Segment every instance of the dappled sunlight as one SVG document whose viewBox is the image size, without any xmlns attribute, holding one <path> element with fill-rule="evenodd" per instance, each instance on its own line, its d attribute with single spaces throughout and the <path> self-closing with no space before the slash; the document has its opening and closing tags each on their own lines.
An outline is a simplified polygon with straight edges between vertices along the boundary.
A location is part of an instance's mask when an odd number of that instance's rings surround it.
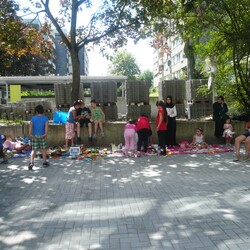
<svg viewBox="0 0 250 250">
<path fill-rule="evenodd" d="M 168 167 L 173 168 L 177 168 L 177 165 L 175 164 L 171 164 L 169 165 L 168 166 Z"/>
<path fill-rule="evenodd" d="M 35 215 L 38 213 L 36 212 L 46 211 L 56 207 L 55 203 L 47 200 L 35 199 L 23 199 L 22 201 L 18 202 L 15 208 L 13 208 L 9 214 L 15 219 L 17 220 L 21 217 L 22 218 L 30 219 L 31 218 Z M 39 219 L 38 217 L 37 220 Z"/>
<path fill-rule="evenodd" d="M 161 214 L 165 216 L 177 217 L 178 216 L 184 217 L 187 216 L 199 216 L 203 215 L 203 216 L 211 213 L 217 208 L 219 204 L 217 203 L 219 202 L 214 199 L 208 199 L 204 197 L 187 197 L 167 202 L 162 205 Z"/>
<path fill-rule="evenodd" d="M 243 186 L 249 183 L 248 175 L 249 171 L 242 162 L 236 164 L 227 159 L 228 156 L 202 155 L 184 155 L 172 156 L 165 157 L 151 156 L 137 158 L 109 158 L 86 161 L 66 159 L 56 160 L 52 159 L 50 167 L 46 169 L 40 168 L 34 171 L 27 171 L 27 162 L 21 166 L 16 162 L 0 169 L 0 188 L 3 205 L 0 214 L 0 248 L 9 249 L 44 249 L 80 249 L 206 249 L 206 242 L 211 249 L 223 249 L 223 245 L 229 237 L 239 240 L 250 233 L 247 226 L 250 203 L 250 186 Z M 228 235 L 236 228 L 235 234 Z M 240 227 L 245 227 L 242 233 Z"/>
<path fill-rule="evenodd" d="M 37 182 L 45 184 L 46 182 L 47 184 L 47 177 L 37 176 L 23 176 L 19 177 L 22 179 L 20 181 L 25 183 L 26 184 L 32 184 L 33 182 Z"/>
<path fill-rule="evenodd" d="M 237 187 L 232 189 L 231 189 L 224 193 L 223 197 L 225 201 L 231 205 L 233 207 L 238 208 L 242 208 L 249 209 L 250 205 L 250 188 L 248 187 Z"/>
<path fill-rule="evenodd" d="M 182 166 L 195 168 L 197 167 L 201 167 L 202 165 L 200 163 L 196 162 L 190 162 L 186 163 Z"/>
<path fill-rule="evenodd" d="M 107 203 L 103 203 L 102 206 L 98 206 L 99 202 L 97 201 L 89 201 L 73 202 L 66 204 L 62 207 L 60 207 L 52 211 L 53 217 L 54 220 L 59 219 L 63 220 L 72 219 L 72 215 L 77 214 L 77 220 L 81 220 L 85 221 L 90 219 L 86 215 L 92 214 L 92 219 L 107 220 L 121 218 L 125 216 L 143 216 L 151 210 L 155 204 L 155 200 L 153 199 L 135 198 L 137 199 L 130 198 L 122 199 L 116 198 L 118 199 L 111 200 Z M 108 213 L 103 213 L 103 211 L 108 211 Z M 49 210 L 47 217 L 50 218 L 49 214 Z"/>
<path fill-rule="evenodd" d="M 9 236 L 5 235 L 4 237 L 2 236 L 0 236 L 0 241 L 7 245 L 8 246 L 10 246 L 23 243 L 26 241 L 34 239 L 37 237 L 33 232 L 29 231 L 23 231 L 19 232 L 15 232 L 15 236 Z"/>
</svg>

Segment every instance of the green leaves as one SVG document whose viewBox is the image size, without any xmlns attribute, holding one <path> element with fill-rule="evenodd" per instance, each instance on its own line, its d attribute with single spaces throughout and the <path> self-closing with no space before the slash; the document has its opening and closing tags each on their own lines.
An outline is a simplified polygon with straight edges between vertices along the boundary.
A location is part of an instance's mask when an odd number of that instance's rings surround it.
<svg viewBox="0 0 250 250">
<path fill-rule="evenodd" d="M 32 24 L 24 23 L 16 14 L 17 6 L 14 1 L 0 0 L 1 5 L 4 8 L 0 8 L 0 15 L 1 19 L 0 26 L 0 73 L 2 76 L 15 75 L 43 75 L 46 73 L 52 72 L 52 67 L 47 63 L 50 58 L 51 60 L 53 55 L 52 50 L 52 41 L 45 38 L 44 35 L 45 33 L 49 35 L 48 28 L 50 27 L 45 25 L 39 30 Z"/>
<path fill-rule="evenodd" d="M 125 50 L 121 50 L 117 52 L 111 62 L 111 64 L 109 68 L 110 73 L 113 75 L 122 75 L 127 76 L 129 80 L 133 80 L 137 78 L 136 77 L 140 72 L 140 70 L 135 58 L 133 55 Z"/>
</svg>

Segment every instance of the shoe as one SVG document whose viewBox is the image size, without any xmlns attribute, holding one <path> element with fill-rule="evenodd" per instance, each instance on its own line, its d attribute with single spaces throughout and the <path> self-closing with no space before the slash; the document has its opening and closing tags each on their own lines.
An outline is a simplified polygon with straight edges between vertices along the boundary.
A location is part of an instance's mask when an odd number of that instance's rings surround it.
<svg viewBox="0 0 250 250">
<path fill-rule="evenodd" d="M 248 161 L 250 157 L 249 155 L 245 155 L 247 156 L 244 156 L 243 160 L 246 161 Z"/>
<path fill-rule="evenodd" d="M 96 138 L 96 134 L 93 134 L 93 138 Z"/>
<path fill-rule="evenodd" d="M 233 159 L 233 161 L 239 161 L 239 155 L 235 155 Z"/>
<path fill-rule="evenodd" d="M 148 156 L 148 155 L 145 151 L 143 154 L 144 156 Z"/>
<path fill-rule="evenodd" d="M 32 163 L 31 161 L 28 166 L 28 169 L 31 170 L 32 170 L 32 169 L 34 165 L 33 161 Z"/>
<path fill-rule="evenodd" d="M 104 137 L 105 136 L 104 132 L 101 132 L 101 136 Z"/>
<path fill-rule="evenodd" d="M 46 168 L 50 165 L 49 162 L 45 161 L 43 164 L 43 167 Z"/>
<path fill-rule="evenodd" d="M 137 155 L 137 157 L 141 157 L 141 154 L 138 150 Z"/>
<path fill-rule="evenodd" d="M 92 137 L 89 137 L 88 140 L 89 143 L 93 142 L 92 141 Z"/>
<path fill-rule="evenodd" d="M 3 159 L 2 164 L 8 164 L 8 160 L 6 160 L 8 159 L 4 160 Z"/>
</svg>

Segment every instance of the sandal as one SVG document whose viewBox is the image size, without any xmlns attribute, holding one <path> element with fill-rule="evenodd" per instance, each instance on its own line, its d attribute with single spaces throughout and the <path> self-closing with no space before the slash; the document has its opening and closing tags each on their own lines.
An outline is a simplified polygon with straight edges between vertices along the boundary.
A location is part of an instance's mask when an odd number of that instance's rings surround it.
<svg viewBox="0 0 250 250">
<path fill-rule="evenodd" d="M 247 161 L 250 157 L 249 155 L 245 155 L 243 159 L 245 161 Z"/>
<path fill-rule="evenodd" d="M 233 161 L 239 161 L 239 155 L 238 154 L 234 156 Z"/>
</svg>

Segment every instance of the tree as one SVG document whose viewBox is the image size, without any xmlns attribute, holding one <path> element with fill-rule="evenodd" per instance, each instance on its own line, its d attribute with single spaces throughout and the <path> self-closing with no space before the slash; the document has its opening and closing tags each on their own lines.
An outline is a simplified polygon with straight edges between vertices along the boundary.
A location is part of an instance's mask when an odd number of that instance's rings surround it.
<svg viewBox="0 0 250 250">
<path fill-rule="evenodd" d="M 54 26 L 61 37 L 63 42 L 67 46 L 72 62 L 72 87 L 71 96 L 72 100 L 77 99 L 79 94 L 80 77 L 79 60 L 78 53 L 81 48 L 88 45 L 97 44 L 101 45 L 101 51 L 104 52 L 105 48 L 110 47 L 115 50 L 125 44 L 128 37 L 137 39 L 141 36 L 145 26 L 142 24 L 146 24 L 150 22 L 150 18 L 145 15 L 145 10 L 139 1 L 117 0 L 103 0 L 99 1 L 83 0 L 66 0 L 60 1 L 39 0 L 34 4 L 40 8 L 37 13 L 45 13 Z M 54 6 L 60 6 L 59 15 L 54 14 L 52 11 Z M 69 24 L 70 28 L 69 34 L 63 30 L 66 24 Z M 93 13 L 90 17 L 89 13 Z"/>
<path fill-rule="evenodd" d="M 45 38 L 44 33 L 48 34 L 48 26 L 43 26 L 39 31 L 31 24 L 26 24 L 15 14 L 18 9 L 18 5 L 14 1 L 0 0 L 1 5 L 0 12 L 0 73 L 2 76 L 11 75 L 43 75 L 52 71 L 53 70 L 52 66 L 48 64 L 48 60 L 52 59 L 53 53 L 51 41 Z"/>
<path fill-rule="evenodd" d="M 215 80 L 216 84 L 215 87 L 218 93 L 224 94 L 230 98 L 228 99 L 236 100 L 244 111 L 250 111 L 250 80 L 249 65 L 250 47 L 249 43 L 250 37 L 249 25 L 250 21 L 250 2 L 246 0 L 241 1 L 225 0 L 217 0 L 212 2 L 196 1 L 196 5 L 190 10 L 189 15 L 196 13 L 197 15 L 188 20 L 188 25 L 192 27 L 187 32 L 187 34 L 195 34 L 194 38 L 196 38 L 195 51 L 204 62 L 206 58 L 212 59 L 217 66 L 218 70 Z"/>
<path fill-rule="evenodd" d="M 109 70 L 112 75 L 123 75 L 128 77 L 128 80 L 132 80 L 136 79 L 136 74 L 137 76 L 140 72 L 140 70 L 135 58 L 133 55 L 125 50 L 121 50 L 117 52 L 111 62 L 111 65 L 109 66 Z"/>
<path fill-rule="evenodd" d="M 153 73 L 149 70 L 146 70 L 142 71 L 140 75 L 138 77 L 139 80 L 145 80 L 148 86 L 148 88 L 151 88 L 152 87 Z"/>
<path fill-rule="evenodd" d="M 196 0 L 188 1 L 184 0 L 170 1 L 166 4 L 162 1 L 153 1 L 155 6 L 156 11 L 152 8 L 147 8 L 149 0 L 141 0 L 148 13 L 146 14 L 152 17 L 153 30 L 156 34 L 159 32 L 167 36 L 176 33 L 180 34 L 186 45 L 185 50 L 187 58 L 192 62 L 189 68 L 189 72 L 197 74 L 201 69 L 204 76 L 209 76 L 204 68 L 207 57 L 216 63 L 218 71 L 214 78 L 215 88 L 218 94 L 228 95 L 232 100 L 236 100 L 242 109 L 250 111 L 250 75 L 249 64 L 250 46 L 249 42 L 250 38 L 250 2 L 247 0 L 238 1 L 232 0 L 216 0 L 212 1 Z"/>
</svg>

